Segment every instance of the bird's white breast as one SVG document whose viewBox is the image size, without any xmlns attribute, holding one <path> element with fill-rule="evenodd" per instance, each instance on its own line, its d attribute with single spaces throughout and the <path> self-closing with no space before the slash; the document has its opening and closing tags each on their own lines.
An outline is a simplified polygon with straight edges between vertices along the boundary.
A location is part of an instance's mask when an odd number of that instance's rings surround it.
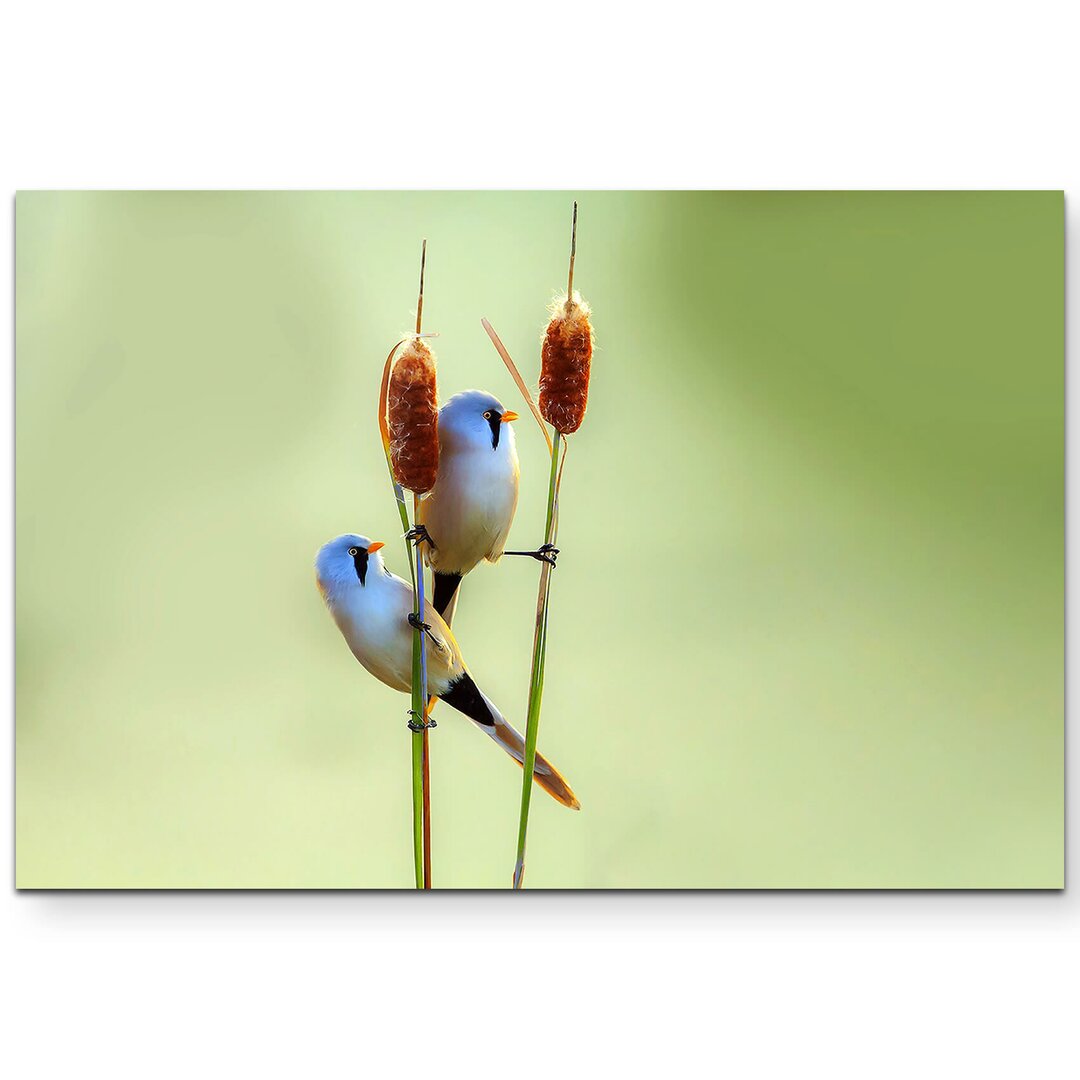
<svg viewBox="0 0 1080 1080">
<path fill-rule="evenodd" d="M 397 689 L 408 691 L 411 678 L 411 630 L 407 622 L 408 610 L 395 595 L 396 590 L 355 589 L 332 605 L 333 616 L 355 657 L 370 672 L 385 683 Z"/>
<path fill-rule="evenodd" d="M 373 675 L 392 688 L 405 692 L 411 689 L 412 659 L 414 631 L 407 620 L 413 609 L 412 586 L 396 576 L 383 574 L 362 586 L 329 596 L 330 610 L 350 649 L 358 661 Z M 464 669 L 459 656 L 449 647 L 439 647 L 428 638 L 426 644 L 428 687 L 431 693 L 441 694 Z M 444 640 L 451 636 L 428 602 L 425 619 Z"/>
<path fill-rule="evenodd" d="M 503 553 L 516 507 L 518 492 L 518 466 L 516 452 L 511 444 L 504 448 L 473 448 L 443 457 L 434 489 L 424 504 L 424 521 L 438 547 L 427 553 L 430 565 L 445 572 L 467 573 L 483 559 L 495 560 Z"/>
</svg>

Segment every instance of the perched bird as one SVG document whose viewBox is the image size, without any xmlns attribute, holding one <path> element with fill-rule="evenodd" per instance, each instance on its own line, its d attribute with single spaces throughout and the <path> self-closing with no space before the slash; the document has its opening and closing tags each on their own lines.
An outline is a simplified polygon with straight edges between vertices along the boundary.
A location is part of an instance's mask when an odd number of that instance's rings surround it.
<svg viewBox="0 0 1080 1080">
<path fill-rule="evenodd" d="M 509 552 L 504 550 L 517 504 L 519 481 L 519 466 L 513 429 L 509 425 L 518 415 L 506 409 L 496 397 L 481 390 L 468 390 L 451 397 L 438 412 L 439 455 L 437 475 L 430 493 L 421 501 L 419 538 L 426 541 L 423 556 L 435 574 L 433 603 L 437 612 L 452 621 L 452 605 L 462 578 L 483 560 L 495 563 L 503 554 L 529 556 L 554 563 L 558 550 L 547 544 L 535 551 Z"/>
<path fill-rule="evenodd" d="M 317 584 L 331 614 L 357 660 L 384 684 L 408 694 L 411 688 L 414 618 L 412 585 L 387 570 L 379 550 L 385 545 L 354 534 L 343 535 L 325 544 L 316 557 Z M 524 740 L 473 681 L 450 628 L 429 603 L 425 603 L 423 622 L 419 624 L 429 641 L 427 652 L 427 692 L 467 716 L 521 764 L 524 757 Z M 535 781 L 563 805 L 579 810 L 579 802 L 559 772 L 537 753 Z"/>
</svg>

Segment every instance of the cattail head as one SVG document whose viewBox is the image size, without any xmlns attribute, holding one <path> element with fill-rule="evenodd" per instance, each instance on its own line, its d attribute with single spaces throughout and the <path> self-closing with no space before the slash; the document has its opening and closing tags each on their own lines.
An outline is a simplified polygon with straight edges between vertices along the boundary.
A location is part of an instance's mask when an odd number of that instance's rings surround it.
<svg viewBox="0 0 1080 1080">
<path fill-rule="evenodd" d="M 560 297 L 552 307 L 553 315 L 546 330 L 542 348 L 542 363 L 539 384 L 539 408 L 542 415 L 559 432 L 565 435 L 575 432 L 581 425 L 587 405 L 593 342 L 593 333 L 590 321 L 590 309 L 576 290 L 570 297 Z"/>
<path fill-rule="evenodd" d="M 406 341 L 391 369 L 387 392 L 387 417 L 391 465 L 394 477 L 401 486 L 419 495 L 429 491 L 435 483 L 439 454 L 438 425 L 438 406 L 435 357 L 428 345 L 417 336 Z"/>
</svg>

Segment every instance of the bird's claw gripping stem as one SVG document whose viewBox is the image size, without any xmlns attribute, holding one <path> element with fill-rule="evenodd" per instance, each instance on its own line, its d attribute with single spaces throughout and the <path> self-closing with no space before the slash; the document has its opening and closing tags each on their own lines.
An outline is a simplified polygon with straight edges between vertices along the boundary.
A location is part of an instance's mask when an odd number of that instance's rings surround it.
<svg viewBox="0 0 1080 1080">
<path fill-rule="evenodd" d="M 421 524 L 416 524 L 405 535 L 405 539 L 418 545 L 426 541 L 430 546 L 432 550 L 436 550 L 437 546 L 428 532 L 425 525 Z"/>
<path fill-rule="evenodd" d="M 435 636 L 432 631 L 430 624 L 424 623 L 415 612 L 409 612 L 407 619 L 409 625 L 418 631 L 425 632 L 436 646 L 442 647 L 441 642 Z"/>
<path fill-rule="evenodd" d="M 547 563 L 554 569 L 559 551 L 553 544 L 545 543 L 535 551 L 505 551 L 504 555 L 523 556 L 530 557 Z"/>
<path fill-rule="evenodd" d="M 410 718 L 407 724 L 408 729 L 418 734 L 426 729 L 437 727 L 437 723 L 434 719 L 426 718 L 422 714 L 411 709 L 407 711 Z"/>
</svg>

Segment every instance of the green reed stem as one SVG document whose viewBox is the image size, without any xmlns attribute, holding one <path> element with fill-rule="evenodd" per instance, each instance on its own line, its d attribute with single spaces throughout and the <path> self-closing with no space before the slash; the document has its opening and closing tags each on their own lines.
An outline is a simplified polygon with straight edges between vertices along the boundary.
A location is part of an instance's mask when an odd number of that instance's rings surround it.
<svg viewBox="0 0 1080 1080">
<path fill-rule="evenodd" d="M 429 814 L 426 762 L 428 751 L 427 726 L 420 732 L 413 732 L 412 752 L 414 819 L 414 855 L 416 824 L 418 816 L 421 823 L 421 872 L 418 887 L 431 888 Z M 426 639 L 424 631 L 418 628 L 414 632 L 411 683 L 413 721 L 427 725 L 428 700 L 426 666 Z M 423 621 L 425 606 L 423 560 L 420 541 L 413 544 L 415 552 L 414 594 L 414 611 L 419 621 Z M 414 495 L 413 522 L 419 522 L 419 495 Z M 418 798 L 420 810 L 416 811 Z"/>
<path fill-rule="evenodd" d="M 416 889 L 425 888 L 423 769 L 424 751 L 423 731 L 414 731 L 411 736 L 414 869 Z M 415 630 L 413 643 L 411 707 L 414 719 L 424 716 L 424 704 L 426 700 L 426 662 L 422 630 Z M 414 595 L 414 612 L 419 613 L 423 607 L 423 578 L 421 556 L 418 544 L 415 551 L 416 565 L 413 561 L 414 551 L 407 538 L 405 544 Z M 389 450 L 386 450 L 386 459 L 404 533 L 408 533 L 411 527 L 404 492 L 394 477 Z"/>
<path fill-rule="evenodd" d="M 551 565 L 544 561 L 541 568 L 534 636 L 523 768 L 523 781 L 516 862 L 513 878 L 513 889 L 521 889 L 523 882 L 526 839 L 536 757 L 536 749 L 545 671 L 548 607 L 550 589 Z M 558 525 L 557 502 L 561 437 L 556 430 L 553 439 L 544 543 L 555 545 Z"/>
<path fill-rule="evenodd" d="M 427 715 L 426 644 L 423 630 L 419 626 L 414 629 L 411 672 L 411 718 L 414 725 L 411 739 L 414 867 L 416 889 L 431 889 L 430 804 Z M 387 357 L 384 367 L 380 393 L 378 421 L 388 468 L 404 532 L 407 557 L 413 589 L 413 611 L 418 623 L 422 622 L 425 609 L 423 560 L 419 542 L 415 542 L 411 548 L 407 535 L 411 529 L 404 493 L 394 474 L 387 418 L 387 396 L 393 357 L 406 338 L 396 344 Z M 416 337 L 437 335 L 421 335 L 426 257 L 426 238 L 422 243 L 419 291 L 415 328 Z M 414 493 L 413 522 L 419 523 L 419 495 Z"/>
<path fill-rule="evenodd" d="M 424 741 L 423 731 L 413 731 L 411 736 L 412 746 L 412 784 L 414 856 L 416 883 L 418 889 L 425 888 L 423 831 L 424 827 L 423 805 L 424 801 L 423 781 Z M 414 633 L 412 657 L 411 690 L 412 720 L 423 723 L 425 716 L 426 694 L 425 682 L 426 668 L 425 645 L 422 631 L 417 629 Z M 414 612 L 422 617 L 423 605 L 423 572 L 419 562 L 420 558 L 419 545 L 415 545 L 418 564 L 413 576 L 414 586 Z"/>
</svg>

